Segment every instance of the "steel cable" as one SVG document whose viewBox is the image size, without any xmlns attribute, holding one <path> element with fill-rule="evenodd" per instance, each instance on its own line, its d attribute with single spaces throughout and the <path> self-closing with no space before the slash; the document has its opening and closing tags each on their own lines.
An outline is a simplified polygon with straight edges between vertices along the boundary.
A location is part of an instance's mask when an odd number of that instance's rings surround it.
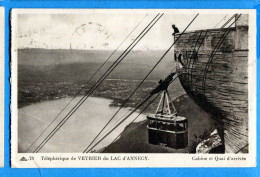
<svg viewBox="0 0 260 177">
<path fill-rule="evenodd" d="M 132 96 L 142 84 L 152 72 L 163 59 L 166 55 L 171 49 L 180 38 L 186 31 L 187 29 L 193 22 L 197 17 L 199 15 L 198 13 L 186 27 L 183 31 L 174 42 L 167 50 L 163 55 L 157 62 L 144 78 L 139 84 L 136 88 L 129 96 L 124 102 L 118 110 L 110 119 L 106 124 L 96 136 L 88 146 L 84 152 L 89 148 L 92 144 L 104 130 L 108 125 L 114 118 L 117 114 L 123 107 Z"/>
<path fill-rule="evenodd" d="M 124 52 L 125 53 L 121 54 L 119 58 L 115 61 L 115 65 L 110 66 L 110 67 L 107 71 L 96 83 L 100 84 L 113 70 L 126 56 L 133 48 L 146 34 L 157 22 L 162 16 L 163 14 L 160 16 L 159 16 L 160 14 L 157 14 L 154 18 L 138 36 Z M 34 152 L 39 152 L 39 151 L 49 140 L 58 130 L 71 116 L 82 104 L 94 90 L 93 89 L 93 88 L 98 85 L 95 84 L 90 90 L 87 94 L 84 95 L 84 96 L 72 109 L 63 119 L 54 129 L 35 150 Z M 122 55 L 124 57 L 121 59 Z M 129 50 L 127 49 L 132 48 Z M 158 16 L 160 18 L 157 18 Z"/>
<path fill-rule="evenodd" d="M 146 14 L 141 20 L 133 29 L 126 37 L 118 46 L 110 55 L 105 61 L 96 71 L 89 79 L 80 89 L 73 97 L 65 106 L 57 115 L 48 125 L 42 132 L 35 140 L 26 150 L 27 153 L 28 151 L 38 140 L 46 131 L 53 123 L 61 114 L 69 105 L 85 87 L 85 86 L 89 84 L 89 83 L 93 78 L 103 67 L 115 53 L 122 45 L 130 36 L 143 21 L 147 16 L 149 14 Z"/>
</svg>

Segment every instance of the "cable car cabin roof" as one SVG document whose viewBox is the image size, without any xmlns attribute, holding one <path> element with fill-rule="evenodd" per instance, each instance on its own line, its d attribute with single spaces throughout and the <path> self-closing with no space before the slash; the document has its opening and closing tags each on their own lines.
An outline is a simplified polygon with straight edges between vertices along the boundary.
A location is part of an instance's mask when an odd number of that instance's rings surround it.
<svg viewBox="0 0 260 177">
<path fill-rule="evenodd" d="M 162 115 L 162 116 L 154 114 L 151 114 L 146 117 L 150 120 L 154 120 L 168 122 L 174 123 L 175 122 L 181 122 L 179 123 L 183 122 L 186 122 L 187 120 L 187 118 L 180 116 L 168 116 Z"/>
</svg>

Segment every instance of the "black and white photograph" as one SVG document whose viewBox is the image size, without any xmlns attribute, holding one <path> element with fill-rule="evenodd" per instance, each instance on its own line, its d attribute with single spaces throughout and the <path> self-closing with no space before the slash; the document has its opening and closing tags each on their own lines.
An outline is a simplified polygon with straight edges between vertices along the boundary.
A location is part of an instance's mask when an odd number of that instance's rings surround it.
<svg viewBox="0 0 260 177">
<path fill-rule="evenodd" d="M 62 158 L 66 154 L 82 154 L 95 160 L 101 160 L 100 167 L 116 159 L 107 166 L 120 167 L 120 165 L 137 167 L 162 166 L 250 166 L 255 165 L 256 127 L 256 79 L 256 63 L 255 10 L 179 10 L 169 9 L 165 10 L 95 9 L 66 10 L 50 9 L 14 9 L 11 13 L 12 36 L 11 77 L 12 167 L 54 167 L 55 160 Z M 100 166 L 95 162 L 89 161 L 78 166 Z M 137 162 L 126 162 L 125 157 L 140 160 Z M 215 160 L 199 162 L 211 157 Z M 220 163 L 230 157 L 231 161 Z M 106 159 L 106 154 L 111 155 Z M 231 158 L 237 158 L 235 162 Z"/>
</svg>

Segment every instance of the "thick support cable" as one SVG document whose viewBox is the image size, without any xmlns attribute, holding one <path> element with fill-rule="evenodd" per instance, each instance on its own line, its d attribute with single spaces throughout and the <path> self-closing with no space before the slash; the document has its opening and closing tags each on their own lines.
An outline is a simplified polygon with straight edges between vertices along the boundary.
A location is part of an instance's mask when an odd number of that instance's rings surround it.
<svg viewBox="0 0 260 177">
<path fill-rule="evenodd" d="M 202 41 L 201 42 L 195 54 L 195 56 L 198 56 L 198 54 L 203 42 L 205 41 L 208 31 L 207 29 L 205 32 L 205 34 Z M 193 82 L 193 69 L 192 69 L 194 65 L 195 61 L 195 58 L 192 63 L 192 67 L 191 65 L 190 69 L 191 67 L 190 72 L 190 82 L 193 86 L 194 85 Z"/>
<path fill-rule="evenodd" d="M 200 14 L 197 14 L 187 26 L 174 42 L 168 49 L 164 54 L 153 67 L 144 78 L 139 84 L 136 88 L 129 96 L 124 102 L 118 110 L 110 119 L 101 130 L 91 142 L 86 149 L 88 149 L 98 137 L 104 130 L 108 125 L 114 118 L 117 114 L 124 106 L 132 96 L 143 83 L 152 72 L 163 59 L 166 55 L 171 49 L 180 38 L 186 31 L 188 28 L 193 22 L 197 17 Z"/>
<path fill-rule="evenodd" d="M 227 14 L 220 20 L 222 21 L 218 21 L 220 22 L 216 24 L 213 28 L 215 28 L 226 18 L 228 14 Z"/>
<path fill-rule="evenodd" d="M 99 82 L 99 85 L 113 70 L 125 57 L 133 48 L 145 35 L 157 22 L 162 16 L 163 15 L 162 13 L 160 17 L 158 13 L 154 18 L 139 35 L 124 52 L 124 53 L 120 55 L 120 56 L 115 63 L 115 65 L 112 65 L 108 70 L 110 71 L 108 71 L 95 83 Z M 94 89 L 93 89 L 96 85 L 96 84 L 89 90 L 91 91 L 84 95 L 84 96 L 74 107 L 63 119 L 54 129 L 35 150 L 34 152 L 39 152 L 39 151 L 49 140 L 58 130 L 71 116 L 88 97 L 92 92 L 93 94 Z M 123 57 L 123 58 L 120 57 L 124 56 Z M 103 76 L 105 75 L 106 73 L 106 76 Z M 130 51 L 129 49 L 130 47 Z"/>
<path fill-rule="evenodd" d="M 234 22 L 230 24 L 228 28 L 224 33 L 215 47 L 212 52 L 206 65 L 203 77 L 202 85 L 202 89 L 204 90 L 205 93 L 206 78 L 208 71 L 210 65 L 214 57 L 214 56 L 221 45 L 231 30 L 230 27 L 240 18 L 241 14 L 235 19 L 235 21 Z"/>
<path fill-rule="evenodd" d="M 192 59 L 193 59 L 193 63 L 195 59 L 196 55 L 197 57 L 196 53 L 197 55 L 196 49 L 197 45 L 199 42 L 199 40 L 203 32 L 202 30 L 199 34 L 198 39 L 196 41 L 195 45 L 193 49 L 190 58 L 189 56 L 187 71 L 188 75 L 186 76 L 191 79 L 188 79 L 188 81 L 191 85 L 192 83 L 192 77 L 190 71 L 191 70 L 192 70 L 190 67 Z"/>
<path fill-rule="evenodd" d="M 83 151 L 85 152 L 89 152 L 97 145 L 105 138 L 117 127 L 118 127 L 121 122 L 124 120 L 126 120 L 127 117 L 125 118 L 121 121 L 120 122 L 117 126 L 116 126 L 111 130 L 100 140 L 92 147 L 91 148 L 91 149 Z M 132 121 L 133 122 L 141 113 Z M 117 136 L 115 140 L 113 142 L 120 136 L 121 135 Z M 158 93 L 157 97 L 159 95 Z M 142 113 L 144 111 L 143 109 Z"/>
<path fill-rule="evenodd" d="M 220 28 L 225 28 L 228 23 L 230 23 L 230 21 L 238 14 L 234 14 L 222 27 Z M 232 26 L 231 24 L 230 26 Z"/>
<path fill-rule="evenodd" d="M 241 148 L 236 152 L 234 153 L 237 154 L 243 150 L 247 147 L 248 147 L 249 144 L 247 144 Z"/>
<path fill-rule="evenodd" d="M 83 153 L 87 152 L 86 153 L 90 152 L 94 147 L 95 147 L 113 131 L 122 123 L 132 114 L 136 111 L 132 112 L 131 111 L 130 115 L 129 115 L 123 119 L 115 126 L 106 134 L 96 143 L 94 143 L 96 144 L 92 146 L 89 150 L 85 149 Z M 146 106 L 145 107 L 130 123 L 129 124 L 133 123 L 150 105 L 157 99 L 161 92 L 159 92 L 153 100 Z M 115 142 L 120 136 L 120 133 L 119 135 L 111 142 Z M 176 76 L 170 83 L 170 84 L 179 77 Z M 137 110 L 139 107 L 138 105 L 138 107 Z"/>
<path fill-rule="evenodd" d="M 142 102 L 132 111 L 114 127 L 105 135 L 90 148 L 89 150 L 85 149 L 83 152 L 83 153 L 87 153 L 89 152 L 103 140 L 111 133 L 120 125 L 135 112 L 147 101 L 154 95 L 151 95 Z M 154 100 L 159 96 L 160 92 L 159 92 L 155 98 L 152 100 Z M 138 115 L 138 116 L 142 114 L 143 111 L 141 111 Z M 151 104 L 147 105 L 145 109 L 150 105 Z"/>
<path fill-rule="evenodd" d="M 121 119 L 118 120 L 124 119 L 122 118 L 125 116 L 130 112 L 132 111 L 130 111 L 128 112 L 123 116 L 122 115 Z M 173 72 L 174 72 L 175 69 L 173 69 L 173 71 L 172 69 L 170 73 L 169 71 L 169 74 L 167 76 L 171 74 Z M 144 97 L 145 98 L 151 93 L 147 93 Z M 110 127 L 110 128 L 116 125 L 116 122 Z M 165 80 L 167 77 L 164 78 L 164 79 Z M 173 79 L 173 80 L 174 81 L 176 78 Z M 156 113 L 158 111 L 157 109 Z M 105 133 L 107 133 L 106 131 Z M 171 83 L 172 83 L 172 82 L 171 81 Z M 168 96 L 169 96 L 169 95 L 168 94 Z M 161 101 L 161 100 L 160 99 L 160 101 Z M 159 104 L 160 106 L 160 103 Z M 175 111 L 176 111 L 176 110 L 175 109 Z"/>
<path fill-rule="evenodd" d="M 82 92 L 86 85 L 90 84 L 89 83 L 96 75 L 104 66 L 110 59 L 115 53 L 122 45 L 130 36 L 137 28 L 143 21 L 147 16 L 149 14 L 146 14 L 141 20 L 133 29 L 125 38 L 118 46 L 109 56 L 105 61 L 96 71 L 89 79 L 80 89 L 73 97 L 57 115 L 48 125 L 42 132 L 35 140 L 26 150 L 27 153 L 28 151 L 38 140 L 46 131 L 53 123 L 61 114 L 70 104 L 79 94 L 80 93 Z"/>
<path fill-rule="evenodd" d="M 164 80 L 173 72 L 174 72 L 175 69 L 173 69 L 173 71 L 172 69 L 170 73 L 169 71 L 169 73 L 164 79 Z M 170 83 L 169 85 L 176 79 L 178 75 L 175 75 L 175 79 L 174 77 L 173 79 Z M 174 110 L 175 113 L 176 111 L 173 104 L 171 103 L 172 106 Z M 129 113 L 125 114 L 125 115 L 121 117 L 121 119 L 118 120 L 124 119 L 122 118 L 127 115 Z M 147 93 L 144 97 L 145 98 L 151 93 Z M 159 103 L 158 105 L 158 108 L 160 104 L 162 100 L 162 98 L 161 98 Z M 116 125 L 116 122 L 110 127 L 110 128 Z M 168 91 L 167 92 L 169 99 L 170 97 Z M 157 107 L 156 113 L 158 110 L 158 109 Z M 162 96 L 163 98 L 163 95 Z"/>
<path fill-rule="evenodd" d="M 66 118 L 67 116 L 58 124 L 55 128 L 45 139 L 36 149 L 34 152 L 39 152 L 39 151 L 49 140 L 59 129 L 71 116 L 77 109 L 76 107 L 76 110 L 75 110 L 70 114 L 68 118 Z M 197 17 L 200 14 L 197 14 L 189 24 L 184 30 L 183 32 L 175 41 L 165 53 L 157 63 L 154 68 L 159 64 L 159 63 L 165 56 L 170 50 L 173 46 L 183 34 L 187 29 L 193 22 Z M 84 99 L 83 102 L 80 103 L 79 106 L 83 103 L 86 99 Z M 156 22 L 159 20 L 158 18 Z M 151 29 L 152 25 L 151 27 L 148 29 Z M 90 93 L 91 94 L 94 90 Z M 162 16 L 161 14 L 160 18 Z M 134 47 L 136 45 L 135 43 Z"/>
</svg>

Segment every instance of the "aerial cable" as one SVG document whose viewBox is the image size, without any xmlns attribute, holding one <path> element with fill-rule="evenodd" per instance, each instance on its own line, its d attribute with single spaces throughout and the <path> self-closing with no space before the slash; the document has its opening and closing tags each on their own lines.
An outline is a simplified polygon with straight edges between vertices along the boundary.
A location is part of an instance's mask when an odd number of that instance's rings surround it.
<svg viewBox="0 0 260 177">
<path fill-rule="evenodd" d="M 133 48 L 146 34 L 157 22 L 162 16 L 164 14 L 157 14 L 154 18 L 136 38 L 129 46 L 120 56 L 101 78 L 95 83 L 99 82 L 99 84 L 112 72 L 115 67 L 116 66 L 120 63 Z M 85 96 L 89 96 L 95 90 L 91 90 L 97 85 L 94 85 L 90 90 L 90 92 L 86 93 L 84 96 L 72 109 L 63 119 L 42 142 L 35 150 L 34 152 L 39 152 L 39 151 L 49 140 L 58 130 L 71 116 L 88 97 Z M 123 55 L 123 57 L 120 61 L 120 59 Z M 130 50 L 127 49 L 131 48 L 130 49 Z M 103 76 L 105 75 L 106 73 L 106 76 Z M 109 70 L 111 71 L 108 71 Z"/>
<path fill-rule="evenodd" d="M 120 120 L 129 113 L 132 111 L 130 110 L 124 114 L 119 120 Z M 149 92 L 143 97 L 146 98 L 150 93 Z M 174 72 L 175 69 L 176 71 L 175 67 L 174 69 L 172 69 L 170 73 Z M 110 127 L 110 128 L 116 125 L 116 122 Z M 165 78 L 166 80 L 166 77 Z M 174 78 L 174 80 L 175 80 L 175 79 Z M 102 135 L 102 134 L 101 133 L 101 135 Z"/>
<path fill-rule="evenodd" d="M 198 42 L 203 31 L 201 31 L 197 40 L 195 46 L 193 50 L 195 50 Z M 216 24 L 214 28 L 217 28 L 215 27 L 219 25 L 217 24 L 221 24 L 219 23 L 221 22 L 226 18 L 228 14 L 226 14 L 222 19 L 220 22 Z M 205 34 L 202 41 L 203 42 L 206 37 L 208 30 L 206 30 Z M 202 43 L 199 45 L 198 51 L 197 49 L 195 56 L 196 55 L 197 55 Z M 234 15 L 228 20 L 229 22 L 233 17 Z M 224 24 L 221 28 L 225 27 L 225 26 Z M 188 69 L 189 67 L 191 62 L 189 62 L 189 64 Z"/>
<path fill-rule="evenodd" d="M 95 143 L 89 150 L 85 149 L 83 153 L 87 153 L 89 152 L 95 147 L 102 141 L 110 134 L 119 126 L 128 118 L 138 109 L 147 101 L 149 100 L 152 95 L 150 95 L 150 97 L 143 102 L 142 101 L 142 105 L 139 105 L 135 110 L 128 114 L 125 118 L 121 119 L 119 123 L 118 123 L 110 130 L 100 139 L 99 138 L 98 142 Z M 161 92 L 159 92 L 149 104 L 138 114 L 130 124 L 140 116 L 150 105 L 151 104 L 157 99 Z M 120 135 L 120 134 L 115 138 L 117 139 Z M 114 139 L 113 142 L 115 141 Z"/>
<path fill-rule="evenodd" d="M 148 105 L 148 106 L 145 107 L 141 112 L 141 113 L 145 111 L 155 100 L 154 98 Z M 139 114 L 127 125 L 129 125 L 135 121 L 141 114 Z M 112 144 L 120 137 L 121 133 L 112 141 L 111 145 Z M 179 77 L 175 77 L 170 83 L 169 85 L 175 80 Z M 105 151 L 106 150 L 108 146 L 104 148 L 106 149 L 102 150 Z M 125 117 L 123 117 L 119 120 L 121 120 Z M 112 127 L 115 126 L 114 124 Z M 109 131 L 105 132 L 108 133 L 108 132 Z M 156 97 L 157 98 L 159 95 Z M 94 148 L 93 146 L 92 149 Z"/>
<path fill-rule="evenodd" d="M 203 38 L 202 41 L 199 46 L 197 52 L 196 50 L 195 57 L 197 55 L 203 41 L 205 40 L 208 30 L 206 30 Z M 195 50 L 198 42 L 201 36 L 203 31 L 201 31 L 197 40 L 194 47 L 193 52 Z M 220 22 L 216 24 L 214 28 L 219 25 L 217 24 L 221 24 L 219 23 L 221 22 L 226 18 L 228 14 L 226 14 L 222 19 Z M 191 60 L 188 61 L 190 61 L 188 65 L 188 69 L 190 67 L 191 61 Z M 229 22 L 231 18 L 232 19 L 234 15 L 229 19 Z M 191 59 L 192 55 L 191 55 L 190 59 Z"/>
<path fill-rule="evenodd" d="M 222 21 L 218 21 L 220 22 L 216 24 L 213 28 L 215 28 L 226 18 L 228 14 L 227 14 L 220 20 Z"/>
<path fill-rule="evenodd" d="M 121 119 L 129 113 L 132 111 L 130 110 L 124 114 L 121 118 Z M 175 68 L 171 70 L 171 71 L 167 76 L 173 72 L 175 71 L 173 70 L 177 70 Z M 146 98 L 150 93 L 149 92 L 143 97 Z M 116 122 L 110 127 L 110 128 L 116 125 Z M 177 78 L 173 79 L 173 82 L 175 79 Z M 167 77 L 163 78 L 166 79 L 166 78 Z M 120 120 L 120 119 L 119 118 L 119 120 Z"/>
<path fill-rule="evenodd" d="M 135 121 L 141 114 L 139 114 L 127 125 L 129 125 Z M 141 111 L 142 112 L 144 112 L 148 107 L 149 106 L 155 101 L 155 99 L 150 103 L 148 103 L 150 104 Z M 111 145 L 112 144 L 120 137 L 121 133 L 112 141 Z M 173 79 L 170 84 L 175 80 L 177 79 L 177 77 Z M 108 146 L 104 148 L 106 149 L 102 150 L 105 151 L 106 150 Z M 159 96 L 158 94 L 157 98 Z"/>
<path fill-rule="evenodd" d="M 89 95 L 88 96 L 95 90 L 92 90 L 97 84 L 99 81 L 99 84 L 105 79 L 104 76 L 104 75 L 108 73 L 108 75 L 114 69 L 113 67 L 115 64 L 116 63 L 116 67 L 119 63 L 117 63 L 119 59 L 123 56 L 130 47 L 132 47 L 130 50 L 133 48 L 132 45 L 134 44 L 134 46 L 138 43 L 135 44 L 136 40 L 141 36 L 141 37 L 138 42 L 141 40 L 141 39 L 151 28 L 158 20 L 158 18 L 153 25 L 154 20 L 158 17 L 159 14 L 157 14 L 154 18 L 146 27 L 139 35 L 129 46 L 118 58 L 110 67 L 107 71 L 107 72 L 102 75 L 101 77 L 89 91 L 89 92 L 84 95 L 79 101 L 71 110 L 63 119 L 55 128 L 52 132 L 51 131 L 51 135 L 53 132 L 55 135 L 56 131 L 55 133 L 57 127 L 59 129 L 60 124 L 62 126 L 67 120 L 81 105 L 88 97 L 85 96 Z M 147 28 L 152 24 L 152 26 L 147 30 Z M 36 152 L 39 147 L 38 145 L 38 148 L 34 151 Z M 62 122 L 65 120 L 65 121 L 63 124 Z M 129 50 L 127 54 L 130 52 Z M 126 56 L 125 54 L 124 58 Z M 50 134 L 48 135 L 49 137 L 50 135 Z M 43 143 L 42 141 L 41 145 Z M 45 140 L 46 142 L 46 137 Z M 122 62 L 122 59 L 121 60 Z M 111 69 L 112 67 L 112 70 Z M 100 81 L 101 79 L 101 82 Z"/>
<path fill-rule="evenodd" d="M 134 93 L 137 89 L 139 87 L 136 87 L 136 88 L 124 102 L 120 107 L 113 115 L 110 119 L 103 127 L 95 137 L 90 143 L 86 149 L 88 149 L 95 141 L 103 132 L 110 123 L 112 121 L 122 108 L 123 108 L 130 98 Z M 150 93 L 146 94 L 147 95 L 143 97 L 146 98 L 149 94 Z M 131 112 L 130 110 L 129 112 Z"/>
<path fill-rule="evenodd" d="M 198 53 L 202 43 L 205 39 L 208 32 L 208 31 L 207 29 L 201 43 L 200 44 L 195 54 L 195 57 Z M 236 14 L 235 14 L 230 18 L 229 19 L 227 22 L 227 24 L 233 19 Z M 201 30 L 201 33 L 200 33 L 197 41 L 196 42 L 194 49 L 195 49 L 198 41 L 200 37 L 202 32 Z M 192 71 L 191 69 L 190 78 L 191 76 L 191 81 L 190 81 L 192 84 Z M 188 68 L 190 68 L 191 60 L 188 61 L 190 61 L 188 65 Z M 215 28 L 228 14 L 214 27 Z M 226 26 L 226 25 L 226 24 L 221 27 L 222 28 Z M 193 59 L 193 63 L 192 66 L 194 64 L 194 60 Z M 191 55 L 190 60 L 192 56 L 193 55 Z"/>
<path fill-rule="evenodd" d="M 191 60 L 194 55 L 194 51 L 196 51 L 197 44 L 199 43 L 199 40 L 201 36 L 203 31 L 200 32 L 195 44 L 194 48 L 193 48 L 191 56 L 189 57 L 188 70 L 190 68 Z M 195 56 L 196 54 L 198 52 L 195 52 Z M 175 60 L 177 60 L 176 58 Z M 203 38 L 203 40 L 204 40 L 204 39 Z"/>
<path fill-rule="evenodd" d="M 26 150 L 27 153 L 28 151 L 38 140 L 43 134 L 53 123 L 61 114 L 68 106 L 77 96 L 85 87 L 85 86 L 89 84 L 89 83 L 93 78 L 103 67 L 115 53 L 122 45 L 130 36 L 137 28 L 143 21 L 147 16 L 149 14 L 146 14 L 141 20 L 133 29 L 126 37 L 118 46 L 110 55 L 105 61 L 96 71 L 89 79 L 80 89 L 73 97 L 57 115 L 48 125 L 43 131 L 35 140 Z M 82 26 L 81 24 L 80 28 Z M 77 30 L 79 27 L 76 29 Z"/>
<path fill-rule="evenodd" d="M 87 150 L 88 149 L 90 145 L 86 148 L 84 152 L 89 152 L 90 151 L 100 142 L 106 137 L 109 135 L 107 134 L 109 134 L 118 126 L 120 125 L 118 125 L 111 130 L 100 140 L 94 145 L 91 149 Z M 131 123 L 130 124 L 136 120 L 139 116 L 140 114 L 134 119 L 133 119 Z M 113 142 L 119 138 L 120 134 L 114 139 L 114 141 Z M 147 107 L 142 111 L 143 112 Z M 122 119 L 125 120 L 126 120 L 126 118 Z M 92 142 L 95 140 L 96 140 L 95 138 Z M 231 20 L 233 18 L 232 16 Z M 233 24 L 232 22 L 231 26 Z M 205 34 L 204 38 L 206 36 Z M 101 133 L 100 131 L 99 135 Z M 175 80 L 177 77 L 174 79 Z M 231 21 L 230 19 L 229 21 Z M 121 120 L 120 122 L 122 122 Z M 206 32 L 207 34 L 207 31 Z"/>
<path fill-rule="evenodd" d="M 96 87 L 100 85 L 101 83 L 113 70 L 126 56 L 133 48 L 144 36 L 155 24 L 162 16 L 163 14 L 158 18 L 156 19 L 155 23 L 153 23 L 145 33 L 139 39 L 137 38 L 139 37 L 135 38 L 139 40 L 133 45 L 129 51 L 126 50 L 127 52 L 123 58 L 115 65 L 110 67 L 109 70 L 112 67 L 112 69 L 106 73 L 96 82 L 97 83 L 99 84 L 93 86 L 88 93 L 85 94 L 85 95 L 74 107 L 55 128 L 51 133 L 52 135 L 49 134 L 47 140 L 47 141 L 46 141 L 46 137 L 45 140 L 46 142 L 54 135 L 58 130 L 73 114 L 84 102 L 90 95 L 91 94 L 93 93 L 95 88 L 93 87 L 97 86 Z M 40 143 L 44 145 L 47 144 L 44 142 Z M 136 40 L 128 47 L 129 48 Z M 35 152 L 39 151 L 40 150 L 35 150 Z M 120 58 L 124 53 L 119 57 Z M 159 15 L 158 13 L 157 17 Z M 150 25 L 149 23 L 148 27 Z M 104 76 L 106 74 L 108 75 Z M 41 146 L 40 149 L 42 148 Z"/>
<path fill-rule="evenodd" d="M 111 133 L 120 125 L 130 116 L 135 112 L 146 102 L 154 95 L 151 95 L 144 100 L 133 110 L 123 119 L 114 127 L 105 135 L 97 142 L 88 150 L 86 148 L 83 152 L 83 153 L 87 153 L 89 152 L 96 146 Z M 159 96 L 160 92 L 159 92 L 155 98 L 152 100 L 154 100 Z M 142 113 L 141 111 L 140 115 Z M 146 107 L 148 107 L 147 105 Z"/>
<path fill-rule="evenodd" d="M 234 153 L 237 154 L 243 150 L 247 147 L 248 147 L 249 144 L 247 143 L 246 145 L 241 148 L 237 151 Z"/>
<path fill-rule="evenodd" d="M 153 96 L 152 94 L 142 102 L 132 111 L 115 126 L 106 134 L 97 142 L 88 150 L 86 148 L 83 153 L 87 153 L 89 152 L 95 147 L 102 141 L 110 134 L 119 126 L 130 116 L 137 110 L 147 101 Z M 157 99 L 161 92 L 161 90 L 152 100 L 146 107 L 145 105 L 145 107 L 132 122 L 138 118 L 153 102 Z M 171 80 L 170 84 L 178 77 L 177 75 L 173 80 Z"/>
<path fill-rule="evenodd" d="M 235 21 L 234 22 L 229 25 L 229 26 L 225 31 L 217 44 L 213 50 L 206 65 L 203 77 L 202 87 L 205 92 L 205 90 L 206 78 L 210 63 L 212 62 L 213 58 L 216 53 L 218 49 L 221 45 L 231 30 L 231 28 L 230 27 L 240 18 L 241 14 L 235 19 Z"/>
<path fill-rule="evenodd" d="M 227 29 L 223 34 L 215 47 L 212 52 L 209 58 L 207 63 L 206 64 L 205 70 L 203 76 L 202 89 L 205 91 L 206 78 L 209 67 L 211 62 L 212 62 L 213 58 L 217 51 L 219 47 L 220 47 L 224 40 L 226 38 L 230 31 L 230 28 L 227 28 Z M 235 23 L 234 21 L 229 27 L 233 25 L 233 23 Z"/>
<path fill-rule="evenodd" d="M 122 106 L 121 104 L 121 107 L 119 109 L 112 117 L 107 123 L 101 130 L 98 134 L 86 149 L 91 146 L 91 145 L 103 131 L 112 120 L 119 111 L 125 104 L 135 92 L 141 85 L 151 73 L 157 66 L 162 60 L 175 44 L 186 31 L 188 28 L 193 22 L 197 17 L 200 14 L 196 14 L 194 18 L 192 20 L 186 27 L 183 31 L 173 43 L 167 50 L 163 55 L 153 67 L 144 78 L 132 93 L 126 100 Z M 84 153 L 86 151 L 85 149 Z"/>
<path fill-rule="evenodd" d="M 129 110 L 129 111 L 124 114 L 121 118 L 121 119 L 129 113 L 130 113 L 132 109 Z M 149 92 L 143 97 L 146 98 L 150 93 Z M 170 73 L 174 72 L 176 69 L 174 69 L 176 68 L 172 69 Z M 116 122 L 110 127 L 110 128 L 114 126 L 115 124 L 116 126 Z M 165 77 L 165 79 L 166 79 L 166 78 Z"/>
<path fill-rule="evenodd" d="M 175 43 L 179 40 L 182 35 L 187 29 L 195 19 L 196 17 L 197 19 L 198 14 L 197 14 L 186 28 L 174 42 L 170 47 L 159 60 L 148 73 L 135 89 L 128 97 L 116 112 L 105 125 L 92 141 L 88 146 L 86 149 L 88 149 L 98 137 L 104 130 L 108 125 L 114 118 L 117 114 L 124 106 L 132 96 L 143 83 L 151 73 L 157 66 L 162 60 L 165 56 L 171 49 Z"/>
<path fill-rule="evenodd" d="M 152 24 L 152 26 L 150 26 L 148 30 L 144 33 L 144 35 L 139 38 L 136 43 L 132 46 L 131 47 L 124 55 L 116 64 L 111 67 L 112 69 L 103 75 L 97 82 L 100 82 L 98 83 L 96 84 L 98 85 L 95 85 L 96 88 L 93 88 L 93 86 L 89 93 L 86 94 L 86 97 L 84 101 L 89 97 L 101 83 L 102 82 L 106 79 L 106 78 L 115 68 L 115 67 L 119 65 L 120 63 L 131 51 L 141 40 L 147 33 L 157 22 L 164 14 L 162 14 L 159 16 L 160 17 L 156 19 L 155 23 Z"/>
<path fill-rule="evenodd" d="M 194 58 L 191 65 L 191 60 L 192 56 L 191 55 L 189 64 L 188 68 L 190 69 L 190 74 L 188 70 L 188 74 L 190 75 L 190 83 L 193 84 L 193 74 L 192 76 L 193 72 L 193 69 L 192 69 L 195 62 L 195 60 Z M 206 30 L 202 40 L 198 47 L 198 49 L 194 52 L 196 53 L 192 55 L 196 57 L 197 57 L 200 49 L 202 45 L 202 44 L 205 40 L 208 32 L 208 30 Z M 202 30 L 201 34 L 203 32 Z M 192 65 L 191 67 L 189 66 Z"/>
<path fill-rule="evenodd" d="M 223 24 L 221 28 L 225 28 L 227 24 L 228 25 L 230 22 L 237 14 L 235 14 L 231 17 L 230 17 L 228 21 L 224 24 Z"/>
<path fill-rule="evenodd" d="M 238 14 L 235 14 L 230 18 L 229 19 L 221 28 L 225 28 L 225 27 L 229 22 L 230 24 L 230 21 Z M 232 22 L 232 24 L 233 24 L 233 23 Z M 231 26 L 232 26 L 232 25 L 231 24 Z"/>
<path fill-rule="evenodd" d="M 140 82 L 140 83 L 136 88 L 124 102 L 125 103 L 121 104 L 120 108 L 118 109 L 110 119 L 104 126 L 96 136 L 91 142 L 86 149 L 88 149 L 101 134 L 102 132 L 103 134 L 103 132 L 109 124 L 115 117 L 119 112 L 125 105 L 129 100 L 130 98 L 136 91 L 145 80 L 145 79 L 149 76 L 145 77 L 146 78 L 141 81 L 143 82 Z M 151 93 L 147 93 L 144 97 L 145 98 Z M 169 73 L 171 73 L 176 69 L 174 69 Z M 112 126 L 113 127 L 115 124 L 112 125 Z M 123 116 L 124 117 L 126 114 Z"/>
</svg>

